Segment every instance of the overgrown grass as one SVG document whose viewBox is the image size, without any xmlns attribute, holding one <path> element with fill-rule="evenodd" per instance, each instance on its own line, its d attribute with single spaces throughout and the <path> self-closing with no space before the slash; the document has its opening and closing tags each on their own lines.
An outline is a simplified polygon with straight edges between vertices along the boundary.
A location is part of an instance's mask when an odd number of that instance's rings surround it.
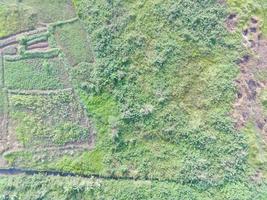
<svg viewBox="0 0 267 200">
<path fill-rule="evenodd" d="M 23 6 L 19 6 L 16 4 L 9 4 L 0 2 L 0 37 L 8 36 L 9 34 L 13 34 L 22 31 L 34 28 L 36 24 L 37 20 L 37 13 L 33 11 L 31 7 L 26 6 L 22 5 Z"/>
<path fill-rule="evenodd" d="M 55 34 L 56 40 L 58 44 L 62 49 L 66 56 L 69 62 L 72 66 L 76 65 L 82 62 L 92 62 L 92 52 L 90 48 L 90 45 L 87 34 L 79 21 L 78 21 L 71 23 L 60 26 L 55 28 Z"/>
</svg>

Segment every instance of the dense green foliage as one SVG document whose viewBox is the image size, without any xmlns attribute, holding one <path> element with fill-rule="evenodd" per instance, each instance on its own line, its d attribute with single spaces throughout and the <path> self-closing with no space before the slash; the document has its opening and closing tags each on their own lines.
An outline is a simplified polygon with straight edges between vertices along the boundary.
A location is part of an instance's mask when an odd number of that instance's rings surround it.
<svg viewBox="0 0 267 200">
<path fill-rule="evenodd" d="M 89 110 L 95 110 L 91 100 L 96 98 L 100 100 L 100 105 L 111 99 L 119 112 L 114 116 L 104 113 L 92 114 L 97 124 L 108 117 L 105 130 L 109 132 L 104 142 L 109 148 L 101 147 L 106 152 L 111 151 L 113 155 L 106 153 L 105 160 L 109 173 L 122 174 L 128 174 L 133 176 L 156 177 L 164 179 L 174 179 L 203 188 L 223 184 L 241 179 L 245 169 L 246 147 L 244 138 L 234 130 L 233 123 L 228 116 L 231 110 L 235 89 L 233 81 L 238 72 L 237 67 L 233 63 L 240 53 L 237 38 L 227 32 L 224 26 L 224 22 L 226 15 L 226 8 L 215 1 L 150 1 L 127 2 L 123 1 L 99 1 L 81 0 L 76 2 L 79 14 L 91 38 L 93 48 L 95 55 L 95 63 L 87 65 L 88 69 L 88 76 L 79 76 L 83 93 L 93 97 L 84 98 Z M 102 122 L 99 131 L 104 130 Z"/>
</svg>

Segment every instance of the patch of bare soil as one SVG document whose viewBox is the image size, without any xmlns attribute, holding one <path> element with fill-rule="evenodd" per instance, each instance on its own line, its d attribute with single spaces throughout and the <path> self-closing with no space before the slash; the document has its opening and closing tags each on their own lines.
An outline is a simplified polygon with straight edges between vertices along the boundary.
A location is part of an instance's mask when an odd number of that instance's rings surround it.
<svg viewBox="0 0 267 200">
<path fill-rule="evenodd" d="M 236 104 L 235 102 L 233 116 L 236 122 L 236 127 L 239 129 L 243 127 L 246 123 L 249 120 L 253 122 L 258 130 L 266 139 L 267 133 L 267 116 L 265 116 L 259 99 L 259 95 L 263 89 L 267 88 L 267 80 L 259 80 L 256 75 L 267 70 L 267 39 L 262 38 L 259 25 L 259 21 L 256 17 L 252 17 L 247 28 L 243 30 L 244 45 L 252 51 L 252 55 L 245 55 L 239 62 L 239 66 L 241 72 L 236 82 L 238 89 Z"/>
<path fill-rule="evenodd" d="M 226 25 L 227 29 L 231 32 L 234 32 L 236 29 L 237 24 L 239 20 L 238 15 L 235 13 L 233 13 L 229 15 L 226 21 Z"/>
<path fill-rule="evenodd" d="M 43 41 L 45 42 L 42 42 L 34 44 L 27 46 L 27 50 L 48 50 L 49 44 L 47 41 Z"/>
</svg>

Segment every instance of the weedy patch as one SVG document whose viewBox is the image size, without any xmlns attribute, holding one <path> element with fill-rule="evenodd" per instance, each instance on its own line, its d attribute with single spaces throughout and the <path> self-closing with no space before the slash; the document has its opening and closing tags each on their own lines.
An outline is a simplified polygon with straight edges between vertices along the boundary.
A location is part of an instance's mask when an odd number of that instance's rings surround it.
<svg viewBox="0 0 267 200">
<path fill-rule="evenodd" d="M 10 122 L 9 131 L 15 133 L 19 141 L 27 148 L 31 148 L 35 146 L 42 146 L 44 147 L 56 145 L 64 145 L 77 142 L 80 143 L 88 143 L 90 133 L 89 130 L 89 122 L 85 116 L 83 111 L 78 102 L 71 91 L 66 91 L 64 92 L 60 91 L 56 94 L 42 95 L 19 95 L 11 94 L 9 95 L 10 107 Z"/>
</svg>

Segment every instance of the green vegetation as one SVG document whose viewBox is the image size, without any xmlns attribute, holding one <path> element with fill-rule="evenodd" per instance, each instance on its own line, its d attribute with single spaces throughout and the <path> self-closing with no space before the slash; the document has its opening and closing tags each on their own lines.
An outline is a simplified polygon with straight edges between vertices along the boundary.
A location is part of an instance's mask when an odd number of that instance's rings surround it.
<svg viewBox="0 0 267 200">
<path fill-rule="evenodd" d="M 227 4 L 221 4 L 216 0 L 181 1 L 171 0 L 124 1 L 120 0 L 74 0 L 79 20 L 75 14 L 71 2 L 67 0 L 32 0 L 10 1 L 4 0 L 0 7 L 0 20 L 2 8 L 14 6 L 18 9 L 27 8 L 38 15 L 33 20 L 52 23 L 48 26 L 48 32 L 26 37 L 19 38 L 19 56 L 5 56 L 5 84 L 8 89 L 17 89 L 19 94 L 9 93 L 9 128 L 23 148 L 3 154 L 9 166 L 47 170 L 57 170 L 89 175 L 93 173 L 110 177 L 132 177 L 139 180 L 114 180 L 34 176 L 0 177 L 0 192 L 2 199 L 144 199 L 233 199 L 266 199 L 266 144 L 254 124 L 250 122 L 241 131 L 237 130 L 231 115 L 237 89 L 233 81 L 238 77 L 239 69 L 236 61 L 246 53 L 241 45 L 242 39 L 240 34 L 249 19 L 254 15 L 260 18 L 262 31 L 267 33 L 265 24 L 267 5 L 263 0 L 255 2 L 248 0 L 228 0 Z M 230 12 L 238 13 L 239 22 L 236 33 L 227 32 L 225 21 Z M 45 51 L 28 52 L 27 46 L 41 41 L 48 41 L 50 50 Z M 264 91 L 260 99 L 267 113 L 267 96 Z M 17 31 L 5 28 L 0 30 L 0 36 Z M 94 143 L 87 145 L 93 130 L 95 131 Z M 34 90 L 35 94 L 27 94 L 27 90 Z M 61 90 L 68 87 L 75 91 Z M 0 98 L 6 99 L 3 91 Z M 46 90 L 57 90 L 50 93 Z M 77 145 L 68 149 L 69 145 Z M 86 108 L 84 113 L 82 106 Z"/>
<path fill-rule="evenodd" d="M 17 61 L 5 61 L 5 81 L 6 86 L 10 89 L 47 89 L 45 90 L 52 89 L 62 89 L 68 87 L 68 76 L 65 68 L 63 63 L 60 59 L 56 58 L 52 59 L 40 59 L 36 58 L 34 59 L 29 59 Z"/>
<path fill-rule="evenodd" d="M 39 175 L 33 177 L 23 176 L 0 176 L 0 192 L 1 194 L 0 199 L 41 199 L 46 200 L 55 199 L 62 200 L 69 199 L 73 200 L 80 199 L 88 200 L 95 199 L 105 199 L 109 200 L 113 199 L 120 200 L 124 200 L 129 199 L 134 200 L 147 199 L 156 200 L 160 199 L 165 200 L 175 199 L 192 200 L 220 200 L 224 199 L 231 200 L 237 200 L 265 199 L 267 186 L 263 184 L 256 189 L 254 186 L 242 184 L 229 184 L 221 191 L 215 188 L 204 191 L 200 191 L 189 187 L 188 186 L 175 183 L 167 183 L 143 181 L 112 180 L 86 179 L 71 177 L 59 178 L 61 177 L 47 177 Z"/>
<path fill-rule="evenodd" d="M 91 114 L 97 105 L 105 104 L 106 99 L 112 99 L 114 107 L 118 109 L 118 114 L 110 118 L 106 129 L 105 146 L 105 155 L 104 160 L 108 173 L 119 175 L 178 180 L 183 183 L 202 188 L 225 184 L 242 178 L 246 160 L 245 147 L 245 141 L 241 134 L 236 133 L 232 121 L 228 116 L 231 110 L 231 105 L 234 99 L 235 88 L 233 82 L 238 72 L 237 67 L 233 63 L 240 53 L 239 38 L 229 34 L 224 27 L 224 22 L 226 15 L 226 8 L 213 1 L 203 2 L 181 1 L 183 2 L 167 1 L 127 2 L 117 1 L 111 2 L 82 0 L 76 2 L 79 14 L 91 38 L 96 63 L 84 65 L 82 74 L 86 74 L 86 66 L 91 73 L 87 78 L 79 77 L 82 96 L 88 95 L 93 97 L 83 98 Z M 101 123 L 105 113 L 92 116 L 96 124 Z M 92 105 L 91 99 L 106 96 L 108 97 Z M 97 127 L 99 135 L 102 128 Z"/>
<path fill-rule="evenodd" d="M 15 4 L 8 4 L 0 2 L 0 37 L 2 37 L 22 31 L 34 28 L 36 24 L 37 20 L 37 14 L 30 8 L 32 7 L 24 6 L 19 6 Z"/>
</svg>

